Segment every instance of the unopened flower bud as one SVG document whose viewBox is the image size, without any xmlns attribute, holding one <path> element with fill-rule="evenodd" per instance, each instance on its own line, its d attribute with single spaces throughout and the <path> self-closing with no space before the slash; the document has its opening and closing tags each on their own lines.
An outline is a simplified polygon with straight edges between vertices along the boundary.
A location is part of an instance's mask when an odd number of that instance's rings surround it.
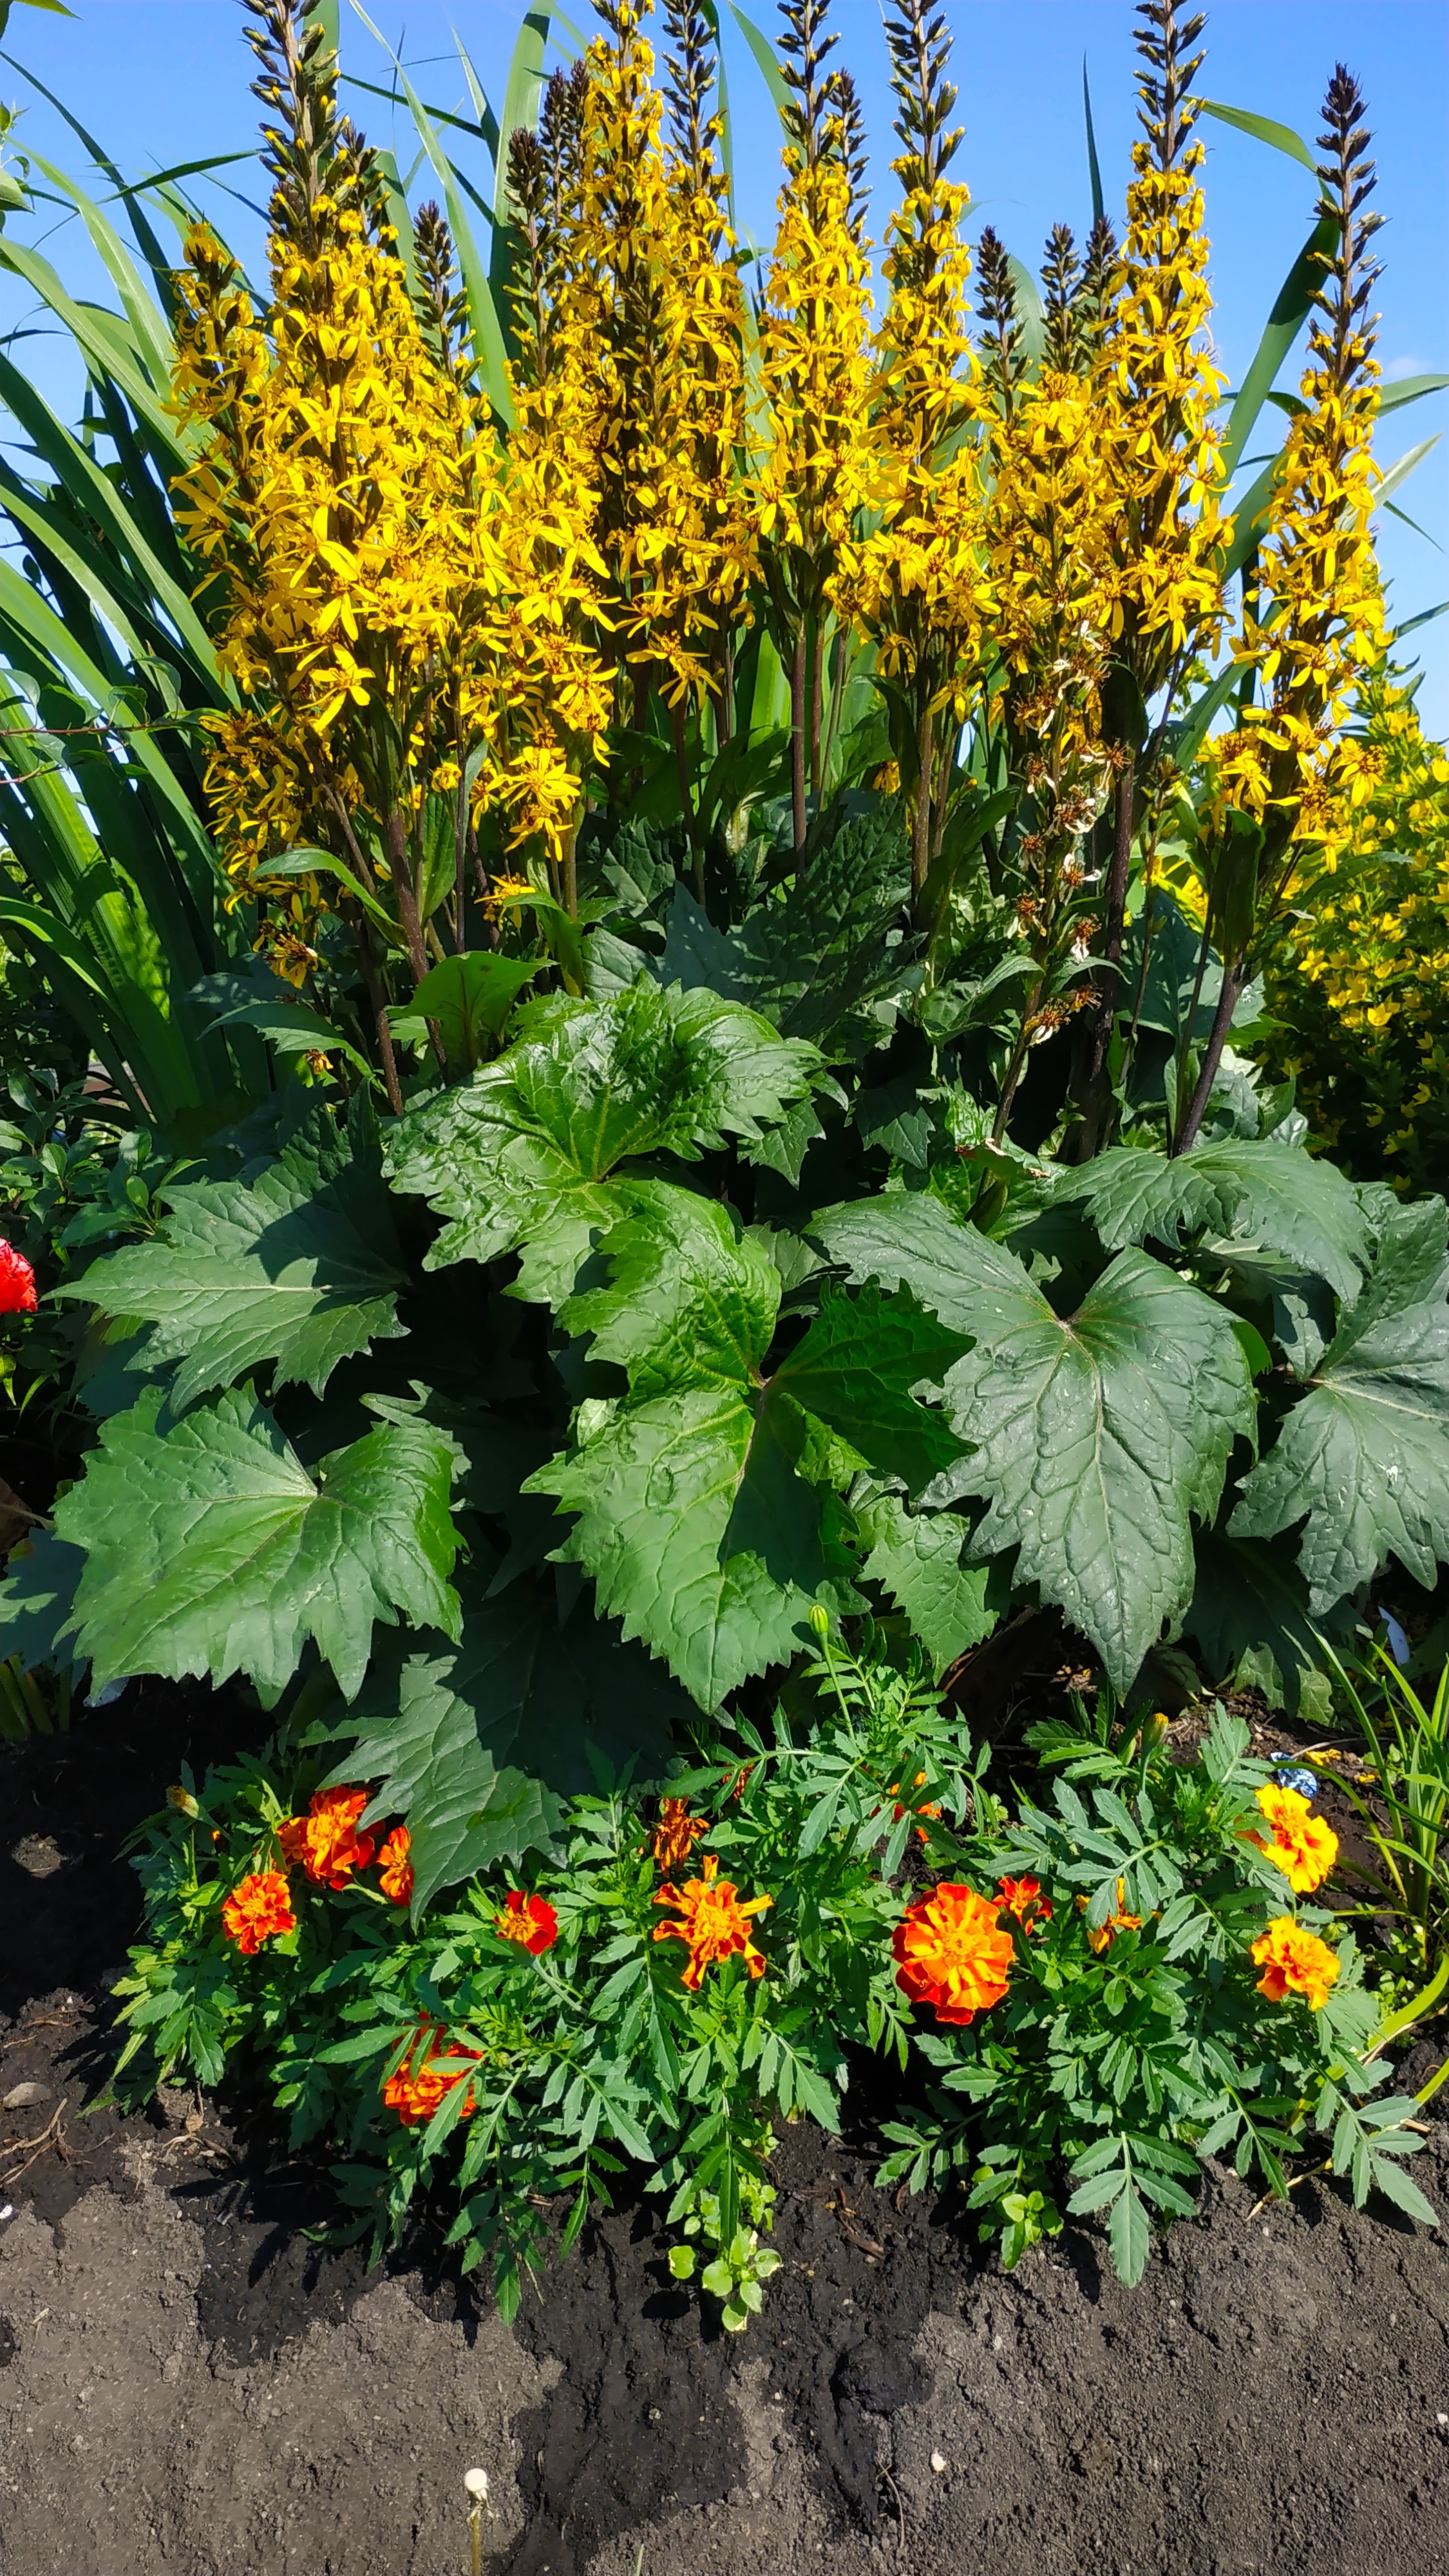
<svg viewBox="0 0 1449 2576">
<path fill-rule="evenodd" d="M 809 1611 L 809 1624 L 812 1630 L 819 1638 L 824 1639 L 829 1633 L 829 1616 L 823 1607 L 817 1604 Z"/>
<path fill-rule="evenodd" d="M 198 1802 L 180 1783 L 168 1788 L 167 1797 L 168 1803 L 179 1812 L 193 1819 L 199 1818 L 201 1812 Z"/>
<path fill-rule="evenodd" d="M 486 2505 L 489 2494 L 489 2480 L 486 2470 L 474 2468 L 465 2472 L 463 2481 L 467 2492 L 476 2501 Z"/>
</svg>

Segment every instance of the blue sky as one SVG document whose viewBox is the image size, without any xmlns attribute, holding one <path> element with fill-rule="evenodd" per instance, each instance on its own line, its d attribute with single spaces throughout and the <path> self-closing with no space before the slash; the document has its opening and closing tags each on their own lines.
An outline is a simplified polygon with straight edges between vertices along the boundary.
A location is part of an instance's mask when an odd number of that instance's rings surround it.
<svg viewBox="0 0 1449 2576">
<path fill-rule="evenodd" d="M 1449 157 L 1444 150 L 1449 81 L 1449 14 L 1438 0 L 1223 0 L 1209 12 L 1202 94 L 1292 126 L 1312 144 L 1324 85 L 1337 59 L 1357 73 L 1367 96 L 1383 212 L 1380 351 L 1387 378 L 1449 372 Z M 1132 13 L 1127 0 L 945 0 L 965 139 L 959 165 L 973 192 L 973 222 L 991 221 L 1018 257 L 1034 267 L 1051 222 L 1064 218 L 1084 234 L 1091 214 L 1082 114 L 1082 58 L 1086 57 L 1107 206 L 1120 211 L 1133 129 Z M 10 16 L 0 94 L 26 111 L 13 143 L 83 174 L 83 149 L 15 65 L 51 87 L 129 175 L 253 147 L 257 109 L 247 90 L 251 63 L 234 0 L 79 0 L 71 20 L 16 6 Z M 1313 183 L 1307 170 L 1237 131 L 1204 120 L 1217 349 L 1234 382 L 1249 361 L 1277 288 L 1310 229 Z M 520 0 L 379 0 L 369 12 L 428 102 L 467 112 L 467 89 L 453 40 L 461 41 L 491 102 L 500 107 Z M 1428 537 L 1385 517 L 1379 547 L 1396 617 L 1407 618 L 1449 596 L 1449 436 L 1396 497 Z M 767 240 L 778 174 L 775 114 L 743 41 L 724 9 L 741 230 Z M 877 0 L 836 0 L 841 49 L 862 88 L 873 147 L 878 220 L 889 202 L 890 100 Z M 1449 730 L 1449 616 L 1414 637 L 1426 671 L 1420 706 L 1435 730 Z M 1385 466 L 1449 423 L 1449 395 L 1438 393 L 1384 420 L 1379 453 Z M 104 281 L 75 221 L 50 231 L 46 250 L 75 291 L 100 294 Z M 348 1 L 342 0 L 342 67 L 362 80 L 387 81 L 390 65 Z M 404 169 L 414 156 L 405 111 L 356 91 L 347 104 L 373 141 L 394 141 Z M 249 256 L 261 239 L 256 215 L 216 189 L 206 199 L 224 231 Z M 33 339 L 21 349 L 54 399 L 61 389 L 56 351 Z M 0 328 L 29 318 L 18 283 L 0 278 Z M 255 197 L 256 173 L 239 164 L 224 178 Z M 770 0 L 754 0 L 756 22 L 771 22 Z M 472 174 L 484 185 L 487 159 L 479 150 Z M 588 0 L 573 0 L 572 17 L 589 20 Z M 1279 380 L 1296 383 L 1296 356 Z"/>
</svg>

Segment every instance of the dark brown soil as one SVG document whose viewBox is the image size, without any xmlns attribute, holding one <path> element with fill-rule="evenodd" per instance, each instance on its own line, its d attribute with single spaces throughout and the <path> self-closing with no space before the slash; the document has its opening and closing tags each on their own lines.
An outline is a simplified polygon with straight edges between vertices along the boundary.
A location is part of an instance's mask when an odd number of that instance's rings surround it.
<svg viewBox="0 0 1449 2576">
<path fill-rule="evenodd" d="M 1449 2271 L 1440 2241 L 1395 2218 L 1355 2214 L 1338 2185 L 1304 2182 L 1285 2210 L 1209 2167 L 1198 2217 L 1165 2237 L 1137 2294 L 1114 2283 L 1096 2233 L 1073 2230 L 1005 2277 L 950 2207 L 875 2193 L 872 2087 L 859 2087 L 844 2140 L 801 2125 L 777 2149 L 779 2273 L 749 2334 L 728 2338 L 668 2276 L 658 2200 L 631 2190 L 506 2328 L 423 2237 L 385 2272 L 316 2241 L 330 2214 L 325 2171 L 286 2160 L 238 2104 L 174 2095 L 145 2115 L 91 2109 L 108 2069 L 106 1984 L 136 1926 L 136 1881 L 111 1855 L 188 1756 L 197 1769 L 237 1733 L 238 1714 L 192 1693 L 142 1691 L 63 1738 L 22 1747 L 0 1761 L 0 2101 L 31 2087 L 0 2123 L 0 2547 L 6 2576 L 329 2576 L 438 2576 L 468 2567 L 462 2471 L 489 2470 L 491 2576 L 783 2576 L 863 2576 L 882 2567 L 1020 2576 L 1449 2576 Z M 1449 2136 L 1434 2124 L 1416 2178 L 1449 2212 Z"/>
</svg>

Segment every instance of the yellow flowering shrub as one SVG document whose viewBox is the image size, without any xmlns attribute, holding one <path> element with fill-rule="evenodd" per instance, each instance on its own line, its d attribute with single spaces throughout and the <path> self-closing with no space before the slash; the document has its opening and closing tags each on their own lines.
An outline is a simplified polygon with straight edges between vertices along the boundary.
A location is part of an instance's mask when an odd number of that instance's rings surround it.
<svg viewBox="0 0 1449 2576">
<path fill-rule="evenodd" d="M 1333 814 L 1308 904 L 1270 976 L 1270 1007 L 1283 1026 L 1272 1049 L 1277 1070 L 1294 1074 L 1301 1103 L 1325 1144 L 1361 1179 L 1385 1178 L 1401 1191 L 1444 1188 L 1449 1161 L 1449 747 L 1425 736 L 1406 676 L 1386 658 L 1363 681 L 1356 702 L 1357 759 L 1351 788 Z"/>
</svg>

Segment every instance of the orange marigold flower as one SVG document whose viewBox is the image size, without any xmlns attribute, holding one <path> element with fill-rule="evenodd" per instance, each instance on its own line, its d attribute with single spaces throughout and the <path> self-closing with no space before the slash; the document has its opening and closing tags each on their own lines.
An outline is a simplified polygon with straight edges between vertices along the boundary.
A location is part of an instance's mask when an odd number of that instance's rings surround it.
<svg viewBox="0 0 1449 2576">
<path fill-rule="evenodd" d="M 291 1906 L 287 1882 L 281 1872 L 270 1871 L 245 1875 L 225 1900 L 222 1909 L 222 1923 L 227 1936 L 235 1942 L 243 1955 L 254 1955 L 266 1939 L 294 1930 L 296 1919 Z"/>
<path fill-rule="evenodd" d="M 656 1866 L 669 1871 L 689 1862 L 694 1842 L 709 1831 L 708 1819 L 689 1815 L 687 1801 L 679 1798 L 664 1798 L 661 1803 L 659 1820 L 652 1838 L 652 1851 Z"/>
<path fill-rule="evenodd" d="M 405 1905 L 411 1900 L 414 1884 L 414 1872 L 410 1859 L 410 1834 L 407 1826 L 399 1825 L 393 1829 L 381 1845 L 378 1854 L 381 1875 L 380 1882 L 382 1891 L 394 1904 Z"/>
<path fill-rule="evenodd" d="M 1143 1919 L 1125 1910 L 1126 1891 L 1124 1878 L 1119 1876 L 1116 1885 L 1116 1908 L 1102 1925 L 1087 1930 L 1088 1944 L 1098 1956 L 1109 1948 L 1119 1931 L 1142 1929 Z M 1076 1900 L 1078 1911 L 1085 1911 L 1089 1900 L 1080 1894 Z"/>
<path fill-rule="evenodd" d="M 915 2002 L 932 2006 L 940 2023 L 968 2025 L 977 2011 L 991 2008 L 1005 1996 L 1013 1953 L 1011 1934 L 998 1926 L 1001 1900 L 991 1901 L 964 1885 L 945 1882 L 910 1904 L 892 1936 L 892 1950 L 899 1964 L 896 1983 Z"/>
<path fill-rule="evenodd" d="M 534 1956 L 540 1955 L 553 1946 L 557 1938 L 557 1917 L 555 1909 L 540 1895 L 509 1891 L 505 1901 L 505 1910 L 494 1916 L 495 1929 L 501 1937 L 518 1943 Z"/>
<path fill-rule="evenodd" d="M 706 1968 L 734 1955 L 742 1956 L 752 1979 L 763 1975 L 767 1963 L 762 1953 L 753 1945 L 748 1919 L 772 1906 L 773 1898 L 763 1894 L 741 1905 L 734 1882 L 717 1880 L 718 1858 L 712 1854 L 702 1860 L 703 1876 L 686 1881 L 682 1892 L 671 1884 L 660 1889 L 654 1899 L 655 1904 L 675 1908 L 684 1920 L 655 1926 L 654 1941 L 676 1938 L 686 1942 L 690 1955 L 681 1980 L 688 1991 L 698 1991 Z"/>
<path fill-rule="evenodd" d="M 464 2068 L 441 2067 L 429 2061 L 435 2042 L 447 2040 L 445 2034 L 424 2023 L 416 2030 L 406 2058 L 382 2088 L 384 2105 L 397 2111 L 403 2125 L 422 2125 L 429 2121 L 446 2095 L 463 2079 Z M 477 2062 L 481 2053 L 458 2042 L 446 2042 L 443 2055 Z M 460 2117 L 468 2118 L 476 2108 L 476 2093 L 471 2084 Z"/>
<path fill-rule="evenodd" d="M 1300 1994 L 1314 2011 L 1321 2010 L 1341 1970 L 1338 1956 L 1318 1937 L 1299 1925 L 1292 1916 L 1281 1916 L 1269 1922 L 1263 1935 L 1252 1945 L 1251 1957 L 1264 1971 L 1257 1988 L 1271 2000 L 1278 2001 Z"/>
<path fill-rule="evenodd" d="M 376 1844 L 372 1835 L 357 1836 L 356 1824 L 368 1802 L 369 1791 L 342 1786 L 320 1789 L 312 1795 L 307 1816 L 285 1819 L 277 1829 L 277 1839 L 289 1864 L 301 1864 L 310 1878 L 340 1891 L 353 1871 L 365 1867 L 372 1858 Z"/>
<path fill-rule="evenodd" d="M 1041 1896 L 1039 1880 L 1032 1876 L 1025 1876 L 1019 1879 L 1004 1876 L 998 1881 L 1003 1904 L 1020 1922 L 1024 1931 L 1030 1931 L 1034 1923 L 1050 1921 L 1053 1910 L 1050 1901 Z"/>
<path fill-rule="evenodd" d="M 1269 1782 L 1256 1792 L 1257 1804 L 1271 1828 L 1271 1839 L 1255 1832 L 1247 1836 L 1286 1876 L 1295 1893 L 1312 1893 L 1330 1876 L 1339 1851 L 1338 1837 L 1326 1822 L 1312 1814 L 1309 1801 L 1296 1791 Z"/>
</svg>

